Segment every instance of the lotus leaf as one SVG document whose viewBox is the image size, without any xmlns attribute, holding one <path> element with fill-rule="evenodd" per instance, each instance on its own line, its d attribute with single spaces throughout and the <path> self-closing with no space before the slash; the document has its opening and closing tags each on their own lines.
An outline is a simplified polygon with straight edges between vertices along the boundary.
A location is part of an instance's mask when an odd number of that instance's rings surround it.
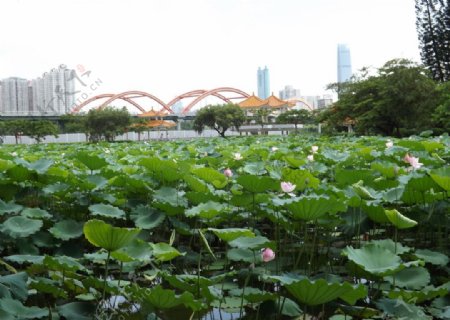
<svg viewBox="0 0 450 320">
<path fill-rule="evenodd" d="M 410 289 L 415 290 L 419 290 L 429 284 L 430 279 L 430 275 L 426 268 L 420 267 L 412 267 L 410 268 L 404 269 L 397 273 L 393 276 L 388 276 L 384 278 L 392 284 L 396 283 L 394 284 L 398 287 Z"/>
<path fill-rule="evenodd" d="M 369 243 L 374 244 L 382 248 L 389 250 L 391 253 L 400 255 L 404 253 L 408 252 L 412 249 L 410 247 L 404 246 L 400 243 L 396 244 L 393 240 L 389 239 L 385 239 L 381 240 L 373 240 Z"/>
<path fill-rule="evenodd" d="M 258 253 L 260 252 L 255 252 L 254 250 L 241 248 L 232 248 L 227 251 L 227 258 L 232 261 L 241 261 L 249 263 L 261 263 L 262 261 L 262 255 Z"/>
<path fill-rule="evenodd" d="M 328 213 L 335 213 L 341 211 L 345 211 L 346 208 L 343 202 L 334 198 L 326 197 L 304 196 L 292 203 L 287 205 L 287 207 L 293 218 L 297 220 L 305 220 L 309 221 L 318 219 Z"/>
<path fill-rule="evenodd" d="M 96 155 L 93 155 L 87 152 L 81 151 L 83 152 L 77 152 L 75 158 L 82 163 L 89 169 L 92 171 L 101 169 L 102 168 L 108 165 L 107 161 L 104 159 Z"/>
<path fill-rule="evenodd" d="M 431 178 L 441 187 L 446 191 L 450 191 L 450 166 L 448 166 L 441 168 L 432 170 L 429 174 L 430 174 Z"/>
<path fill-rule="evenodd" d="M 433 319 L 430 317 L 425 315 L 423 309 L 413 304 L 409 304 L 401 299 L 388 299 L 384 298 L 376 302 L 377 307 L 382 310 L 386 313 L 397 318 L 405 319 L 418 320 L 422 320 Z"/>
<path fill-rule="evenodd" d="M 44 210 L 37 208 L 25 208 L 21 213 L 21 215 L 28 218 L 47 219 L 53 217 L 45 210 Z"/>
<path fill-rule="evenodd" d="M 385 210 L 386 215 L 389 220 L 396 228 L 401 229 L 411 228 L 417 225 L 417 222 L 403 215 L 395 209 L 391 210 Z"/>
<path fill-rule="evenodd" d="M 0 199 L 0 215 L 7 213 L 17 213 L 19 212 L 24 208 L 20 205 L 16 204 L 12 202 L 6 203 Z"/>
<path fill-rule="evenodd" d="M 427 263 L 432 263 L 430 264 L 438 265 L 444 267 L 448 264 L 449 260 L 449 257 L 442 253 L 425 249 L 419 249 L 414 252 L 414 255 L 423 260 Z"/>
<path fill-rule="evenodd" d="M 14 238 L 23 238 L 35 233 L 40 230 L 43 224 L 41 220 L 30 219 L 22 216 L 15 216 L 7 219 L 0 227 L 0 231 L 4 233 L 9 235 Z"/>
<path fill-rule="evenodd" d="M 355 249 L 352 247 L 347 247 L 343 252 L 348 258 L 348 259 L 352 261 L 368 272 L 375 275 L 382 276 L 394 274 L 405 267 L 400 258 L 400 257 L 388 250 L 379 246 L 373 244 L 365 245 L 362 249 Z"/>
<path fill-rule="evenodd" d="M 228 242 L 240 237 L 254 237 L 255 235 L 251 230 L 239 228 L 232 228 L 222 229 L 208 228 L 208 230 L 213 232 L 217 237 L 224 241 Z"/>
<path fill-rule="evenodd" d="M 261 236 L 252 237 L 242 236 L 240 237 L 228 242 L 230 246 L 243 249 L 248 249 L 257 250 L 268 247 L 273 247 L 274 245 L 270 240 L 265 237 Z"/>
<path fill-rule="evenodd" d="M 208 202 L 200 204 L 185 211 L 185 215 L 188 217 L 197 217 L 197 216 L 204 219 L 211 219 L 222 213 L 226 212 L 226 207 L 224 204 L 212 201 L 208 201 Z"/>
<path fill-rule="evenodd" d="M 65 241 L 68 240 L 80 237 L 83 233 L 83 223 L 81 222 L 76 221 L 72 220 L 62 220 L 58 222 L 53 226 L 53 227 L 49 229 L 49 231 L 54 237 Z"/>
<path fill-rule="evenodd" d="M 192 173 L 201 179 L 207 182 L 212 184 L 215 187 L 219 189 L 224 188 L 227 183 L 227 179 L 224 174 L 221 173 L 211 168 L 203 167 L 205 168 L 200 168 L 194 169 L 193 168 Z"/>
<path fill-rule="evenodd" d="M 68 320 L 91 320 L 95 314 L 96 308 L 95 304 L 90 303 L 86 302 L 73 302 L 58 306 L 57 309 L 59 314 L 64 317 Z"/>
<path fill-rule="evenodd" d="M 103 204 L 95 204 L 88 207 L 92 215 L 96 215 L 111 218 L 121 219 L 125 219 L 125 212 L 122 210 L 118 208 L 111 205 Z"/>
<path fill-rule="evenodd" d="M 103 248 L 109 251 L 114 251 L 123 247 L 131 243 L 134 238 L 140 233 L 140 229 L 130 229 L 124 228 L 114 227 L 100 220 L 90 220 L 84 224 L 83 230 L 86 238 L 92 245 Z"/>
<path fill-rule="evenodd" d="M 27 307 L 23 305 L 20 301 L 9 298 L 0 299 L 0 310 L 14 317 L 14 319 L 38 319 L 49 316 L 49 312 L 47 308 L 31 307 Z"/>
<path fill-rule="evenodd" d="M 168 244 L 166 243 L 159 243 L 155 244 L 151 244 L 151 246 L 153 250 L 153 255 L 159 260 L 164 262 L 165 261 L 169 261 L 181 255 L 184 255 L 174 248 Z"/>
<path fill-rule="evenodd" d="M 23 301 L 27 300 L 28 294 L 28 288 L 27 286 L 28 276 L 26 272 L 20 272 L 18 273 L 9 275 L 1 276 L 0 279 L 0 284 L 5 286 L 4 287 L 7 291 L 7 296 L 3 296 L 0 292 L 0 298 L 13 296 Z"/>
<path fill-rule="evenodd" d="M 243 175 L 237 178 L 237 182 L 244 187 L 244 189 L 252 193 L 263 193 L 267 192 L 271 190 L 276 190 L 279 188 L 274 179 L 266 176 Z"/>
<path fill-rule="evenodd" d="M 148 207 L 139 207 L 131 213 L 131 219 L 134 220 L 136 227 L 143 229 L 152 229 L 157 227 L 164 221 L 166 216 L 162 213 L 157 211 L 152 208 Z"/>
</svg>

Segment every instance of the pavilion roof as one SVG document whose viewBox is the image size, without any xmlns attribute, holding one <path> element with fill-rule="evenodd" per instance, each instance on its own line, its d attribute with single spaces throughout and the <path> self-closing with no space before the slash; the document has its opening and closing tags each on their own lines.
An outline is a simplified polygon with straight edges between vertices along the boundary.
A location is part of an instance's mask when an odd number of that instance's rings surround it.
<svg viewBox="0 0 450 320">
<path fill-rule="evenodd" d="M 264 101 L 260 98 L 256 96 L 254 94 L 237 104 L 242 108 L 257 108 L 261 107 L 264 103 Z"/>
<path fill-rule="evenodd" d="M 153 108 L 147 112 L 140 114 L 138 114 L 138 117 L 160 117 L 166 115 L 166 112 L 164 110 L 156 111 Z"/>
</svg>

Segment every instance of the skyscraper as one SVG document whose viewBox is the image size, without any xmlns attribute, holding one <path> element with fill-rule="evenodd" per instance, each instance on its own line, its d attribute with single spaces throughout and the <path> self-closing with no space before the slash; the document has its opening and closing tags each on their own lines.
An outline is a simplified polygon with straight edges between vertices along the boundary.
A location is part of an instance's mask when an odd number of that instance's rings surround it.
<svg viewBox="0 0 450 320">
<path fill-rule="evenodd" d="M 27 114 L 29 111 L 29 97 L 28 80 L 20 78 L 14 77 L 10 77 L 2 80 L 1 93 L 2 98 L 1 101 L 1 112 L 5 114 L 13 115 Z"/>
<path fill-rule="evenodd" d="M 257 87 L 258 97 L 262 99 L 265 99 L 269 97 L 270 88 L 269 73 L 267 66 L 266 65 L 264 69 L 258 68 L 257 75 Z"/>
<path fill-rule="evenodd" d="M 337 51 L 337 71 L 338 75 L 337 77 L 338 83 L 349 81 L 352 75 L 351 58 L 350 54 L 350 50 L 346 44 L 338 44 Z"/>
</svg>

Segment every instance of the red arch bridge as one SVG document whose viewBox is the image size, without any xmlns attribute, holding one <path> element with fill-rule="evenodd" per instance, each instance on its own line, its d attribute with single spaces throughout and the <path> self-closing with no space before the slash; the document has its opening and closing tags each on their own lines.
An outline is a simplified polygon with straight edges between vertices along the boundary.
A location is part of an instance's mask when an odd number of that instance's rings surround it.
<svg viewBox="0 0 450 320">
<path fill-rule="evenodd" d="M 188 105 L 184 107 L 181 113 L 185 115 L 202 100 L 210 96 L 218 98 L 227 103 L 231 103 L 233 99 L 244 99 L 250 96 L 247 93 L 238 89 L 230 87 L 222 87 L 209 90 L 193 90 L 179 95 L 167 103 L 166 103 L 154 95 L 143 91 L 128 91 L 117 94 L 102 94 L 94 96 L 84 101 L 80 104 L 73 108 L 72 113 L 79 113 L 83 108 L 93 106 L 98 109 L 102 109 L 109 105 L 116 100 L 121 100 L 129 103 L 143 113 L 147 112 L 139 103 L 137 100 L 143 98 L 149 99 L 154 103 L 156 102 L 161 108 L 161 109 L 173 114 L 172 107 L 179 101 L 186 99 L 192 100 Z M 236 95 L 230 97 L 230 93 Z"/>
</svg>

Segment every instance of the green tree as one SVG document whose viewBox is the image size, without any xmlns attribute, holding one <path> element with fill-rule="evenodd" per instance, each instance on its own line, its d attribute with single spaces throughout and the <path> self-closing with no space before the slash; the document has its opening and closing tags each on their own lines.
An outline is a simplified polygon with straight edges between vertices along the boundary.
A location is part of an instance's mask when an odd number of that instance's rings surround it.
<svg viewBox="0 0 450 320">
<path fill-rule="evenodd" d="M 446 82 L 438 85 L 438 91 L 440 99 L 439 103 L 432 116 L 432 120 L 434 125 L 434 129 L 435 133 L 441 133 L 450 132 L 450 81 Z"/>
<path fill-rule="evenodd" d="M 82 115 L 65 114 L 67 115 L 61 115 L 60 120 L 62 127 L 62 132 L 65 133 L 85 133 L 86 131 L 86 116 Z"/>
<path fill-rule="evenodd" d="M 59 129 L 57 125 L 51 121 L 45 120 L 32 120 L 28 121 L 27 125 L 23 133 L 34 139 L 38 143 L 42 142 L 46 136 L 52 135 L 58 138 Z"/>
<path fill-rule="evenodd" d="M 420 45 L 421 55 L 423 63 L 427 66 L 435 80 L 442 82 L 450 80 L 450 1 L 434 0 L 415 0 L 416 14 L 416 24 Z"/>
<path fill-rule="evenodd" d="M 22 136 L 27 129 L 29 121 L 23 120 L 13 120 L 11 121 L 5 121 L 5 134 L 14 136 L 16 144 L 18 144 L 20 136 Z"/>
<path fill-rule="evenodd" d="M 116 136 L 125 133 L 131 122 L 131 117 L 125 106 L 121 109 L 116 109 L 112 107 L 107 107 L 103 109 L 91 109 L 86 116 L 86 130 L 90 141 L 95 142 L 105 140 L 110 142 L 114 140 Z"/>
<path fill-rule="evenodd" d="M 431 127 L 431 115 L 436 107 L 439 96 L 436 91 L 436 84 L 428 75 L 427 70 L 408 60 L 401 59 L 388 61 L 383 67 L 378 69 L 376 75 L 370 75 L 366 70 L 361 74 L 356 76 L 352 81 L 339 86 L 340 91 L 339 100 L 321 115 L 320 119 L 337 128 L 350 121 L 355 123 L 355 132 L 362 134 L 379 134 L 400 136 L 404 134 L 416 133 Z M 337 87 L 336 83 L 330 87 Z"/>
<path fill-rule="evenodd" d="M 203 132 L 204 128 L 206 126 L 218 132 L 221 137 L 225 137 L 225 133 L 229 128 L 233 127 L 239 130 L 239 127 L 246 121 L 245 115 L 241 108 L 237 105 L 231 103 L 223 105 L 211 105 L 204 108 L 198 111 L 194 120 L 193 129 L 199 133 Z"/>
<path fill-rule="evenodd" d="M 303 109 L 299 110 L 290 110 L 283 113 L 279 115 L 276 119 L 277 123 L 288 124 L 294 124 L 296 132 L 298 124 L 309 124 L 314 122 L 314 120 L 311 112 Z"/>
</svg>

